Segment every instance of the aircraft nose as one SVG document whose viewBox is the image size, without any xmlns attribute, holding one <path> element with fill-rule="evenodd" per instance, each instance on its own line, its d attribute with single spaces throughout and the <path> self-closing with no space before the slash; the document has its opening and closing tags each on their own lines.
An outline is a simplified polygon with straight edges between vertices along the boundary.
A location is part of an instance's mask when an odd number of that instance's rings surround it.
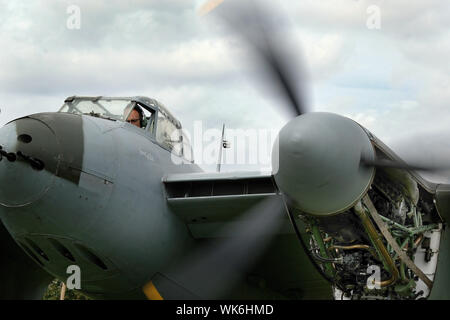
<svg viewBox="0 0 450 320">
<path fill-rule="evenodd" d="M 0 152 L 1 156 L 0 167 L 0 204 L 7 207 L 18 207 L 28 205 L 42 198 L 51 187 L 56 175 L 71 180 L 76 180 L 76 172 L 80 165 L 80 157 L 78 147 L 72 144 L 70 153 L 66 151 L 71 148 L 63 147 L 61 143 L 68 143 L 67 136 L 79 134 L 80 130 L 70 131 L 75 129 L 73 123 L 73 117 L 66 119 L 68 115 L 50 114 L 38 114 L 15 120 L 0 128 Z"/>
</svg>

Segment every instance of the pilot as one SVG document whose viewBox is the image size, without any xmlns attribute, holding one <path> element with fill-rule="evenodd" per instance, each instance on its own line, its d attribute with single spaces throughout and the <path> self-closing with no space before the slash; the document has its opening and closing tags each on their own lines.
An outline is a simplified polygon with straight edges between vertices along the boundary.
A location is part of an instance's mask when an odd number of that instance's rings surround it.
<svg viewBox="0 0 450 320">
<path fill-rule="evenodd" d="M 142 128 L 143 118 L 143 113 L 142 109 L 138 106 L 135 106 L 129 114 L 127 119 L 126 120 L 127 122 L 140 128 Z M 124 111 L 124 115 L 126 116 L 130 109 L 130 106 L 127 106 Z"/>
</svg>

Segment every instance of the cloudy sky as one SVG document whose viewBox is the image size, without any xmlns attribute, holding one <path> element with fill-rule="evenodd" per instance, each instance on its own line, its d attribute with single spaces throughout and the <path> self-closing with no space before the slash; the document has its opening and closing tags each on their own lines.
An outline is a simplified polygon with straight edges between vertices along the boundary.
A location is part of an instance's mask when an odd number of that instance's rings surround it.
<svg viewBox="0 0 450 320">
<path fill-rule="evenodd" d="M 279 130 L 288 120 L 282 100 L 257 81 L 258 72 L 244 41 L 211 13 L 200 17 L 198 10 L 205 0 L 100 0 L 94 1 L 58 0 L 12 1 L 0 0 L 0 126 L 17 117 L 32 113 L 57 110 L 68 95 L 146 95 L 161 101 L 177 116 L 186 128 L 192 128 L 194 121 L 202 119 L 204 128 L 220 128 L 223 122 L 230 128 Z M 450 162 L 450 30 L 450 7 L 446 0 L 395 0 L 310 0 L 298 1 L 282 0 L 269 13 L 277 24 L 277 36 L 285 39 L 294 49 L 292 65 L 294 70 L 303 66 L 304 79 L 308 79 L 308 105 L 310 111 L 328 111 L 351 117 L 365 126 L 402 156 L 411 159 L 421 158 L 433 163 Z M 67 9 L 74 5 L 81 10 L 80 29 L 68 28 L 67 23 L 74 13 Z"/>
</svg>

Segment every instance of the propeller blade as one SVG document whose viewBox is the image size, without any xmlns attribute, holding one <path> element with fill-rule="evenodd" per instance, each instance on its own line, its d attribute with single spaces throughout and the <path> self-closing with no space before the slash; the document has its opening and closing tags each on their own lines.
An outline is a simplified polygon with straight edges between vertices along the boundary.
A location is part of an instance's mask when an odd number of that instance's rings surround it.
<svg viewBox="0 0 450 320">
<path fill-rule="evenodd" d="M 298 54 L 294 56 L 292 50 L 287 50 L 287 44 L 281 42 L 281 38 L 268 33 L 280 29 L 279 24 L 276 25 L 268 19 L 274 15 L 273 10 L 265 10 L 260 6 L 239 1 L 235 2 L 231 1 L 225 1 L 222 5 L 214 10 L 230 28 L 237 34 L 241 35 L 250 46 L 260 61 L 263 69 L 266 73 L 270 84 L 277 86 L 282 94 L 288 101 L 290 110 L 296 116 L 306 113 L 306 106 L 304 94 L 304 83 L 300 76 L 302 72 L 301 68 L 296 68 L 294 64 L 294 57 L 298 58 Z M 285 24 L 286 20 L 283 20 L 281 25 Z"/>
<path fill-rule="evenodd" d="M 408 164 L 404 162 L 385 159 L 376 159 L 372 160 L 361 157 L 361 164 L 368 167 L 385 168 L 401 169 L 402 170 L 416 171 L 435 172 L 449 170 L 450 167 L 428 166 L 417 164 Z"/>
<path fill-rule="evenodd" d="M 245 275 L 247 270 L 254 264 L 270 243 L 271 239 L 275 236 L 286 217 L 282 199 L 277 197 L 264 200 L 249 210 L 238 220 L 231 222 L 216 234 L 222 238 L 212 240 L 185 256 L 176 266 L 165 272 L 164 276 L 191 293 L 195 297 L 202 299 L 216 299 L 225 297 Z M 170 297 L 163 297 L 180 299 L 176 292 Z"/>
<path fill-rule="evenodd" d="M 214 10 L 215 8 L 221 4 L 224 0 L 209 0 L 203 5 L 199 8 L 198 13 L 199 15 L 203 16 Z"/>
</svg>

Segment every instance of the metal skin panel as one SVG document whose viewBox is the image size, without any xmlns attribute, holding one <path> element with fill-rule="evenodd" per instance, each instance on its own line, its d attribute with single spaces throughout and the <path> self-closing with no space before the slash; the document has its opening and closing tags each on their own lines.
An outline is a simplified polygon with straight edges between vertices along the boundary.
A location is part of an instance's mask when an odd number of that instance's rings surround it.
<svg viewBox="0 0 450 320">
<path fill-rule="evenodd" d="M 296 236 L 291 234 L 281 234 L 272 238 L 266 249 L 248 271 L 247 277 L 236 285 L 227 297 L 227 299 L 245 299 L 249 300 L 262 299 L 267 299 L 272 300 L 277 299 L 332 300 L 332 293 L 331 286 L 317 271 L 300 245 Z M 187 294 L 189 288 L 177 287 L 170 273 L 161 272 L 161 276 L 155 278 L 154 284 L 163 297 L 170 299 L 197 299 L 202 297 Z M 198 288 L 194 284 L 193 291 Z"/>
<path fill-rule="evenodd" d="M 18 157 L 16 162 L 5 161 L 6 169 L 1 172 L 2 181 L 15 182 L 10 184 L 10 188 L 0 190 L 0 203 L 6 206 L 16 207 L 26 205 L 35 201 L 44 195 L 53 184 L 56 176 L 76 184 L 79 182 L 83 151 L 83 135 L 80 116 L 68 114 L 57 114 L 41 113 L 18 119 L 5 125 L 1 130 L 0 145 L 8 152 L 19 153 L 38 159 L 44 163 L 44 168 L 43 172 L 32 169 L 29 163 Z M 23 136 L 27 136 L 29 140 L 20 139 Z"/>
<path fill-rule="evenodd" d="M 450 219 L 450 184 L 441 184 L 437 186 L 436 191 L 435 197 L 436 201 L 436 206 L 439 213 L 441 217 L 444 221 L 448 223 Z"/>
<path fill-rule="evenodd" d="M 440 241 L 439 250 L 438 262 L 436 270 L 436 274 L 434 280 L 434 284 L 429 297 L 430 300 L 450 300 L 450 293 L 449 289 L 450 285 L 450 275 L 449 271 L 450 259 L 450 235 L 448 229 L 442 232 Z"/>
<path fill-rule="evenodd" d="M 238 218 L 241 213 L 246 211 L 261 201 L 268 198 L 279 198 L 280 203 L 282 200 L 280 195 L 267 194 L 265 195 L 240 195 L 230 196 L 208 197 L 183 198 L 177 199 L 168 199 L 168 203 L 176 215 L 180 217 L 185 223 L 197 223 L 224 222 L 231 221 L 235 218 Z"/>
<path fill-rule="evenodd" d="M 216 172 L 208 173 L 203 172 L 199 173 L 179 174 L 172 174 L 168 175 L 163 178 L 163 182 L 170 182 L 168 183 L 178 182 L 206 181 L 231 180 L 241 180 L 248 179 L 269 178 L 273 175 L 271 173 L 267 173 L 256 171 L 254 172 L 234 172 L 214 173 Z"/>
<path fill-rule="evenodd" d="M 332 295 L 331 284 L 324 279 L 320 273 L 316 270 L 294 234 L 284 234 L 274 237 L 266 251 L 255 264 L 254 268 L 251 270 L 251 274 L 259 276 L 266 283 L 266 288 L 270 288 L 275 292 L 282 293 L 285 298 L 293 299 L 318 300 L 332 299 Z M 274 299 L 274 296 L 263 296 L 268 293 L 261 289 L 258 298 L 265 299 Z M 240 298 L 238 289 L 236 296 Z M 252 298 L 249 295 L 247 299 Z M 297 223 L 302 224 L 298 220 Z"/>
<path fill-rule="evenodd" d="M 272 165 L 276 182 L 279 187 L 292 201 L 296 208 L 311 215 L 324 216 L 336 214 L 346 210 L 351 207 L 366 193 L 374 176 L 375 169 L 360 166 L 361 154 L 372 160 L 374 156 L 374 150 L 369 138 L 362 128 L 352 120 L 335 114 L 318 112 L 305 114 L 292 120 L 283 127 L 280 132 L 272 153 Z"/>
<path fill-rule="evenodd" d="M 450 300 L 450 292 L 448 288 L 450 288 L 450 274 L 448 271 L 450 263 L 450 235 L 448 229 L 448 224 L 450 217 L 450 185 L 444 184 L 439 186 L 438 184 L 435 197 L 436 201 L 436 206 L 441 217 L 446 224 L 446 228 L 442 233 L 440 243 L 438 261 L 436 276 L 434 280 L 434 285 L 430 295 L 430 299 L 437 300 Z"/>
<path fill-rule="evenodd" d="M 12 238 L 0 219 L 0 300 L 7 300 L 25 299 L 30 300 L 39 300 L 43 297 L 45 290 L 53 278 L 41 268 L 38 264 L 28 257 L 25 253 Z"/>
<path fill-rule="evenodd" d="M 14 152 L 21 151 L 27 154 L 33 154 L 46 162 L 46 170 L 41 171 L 33 170 L 28 163 L 21 161 L 11 162 L 5 159 L 1 163 L 4 168 L 0 173 L 0 178 L 3 183 L 8 182 L 8 188 L 0 188 L 0 204 L 4 206 L 13 207 L 23 206 L 42 198 L 54 182 L 54 178 L 57 168 L 57 160 L 58 154 L 56 138 L 50 128 L 41 122 L 29 118 L 25 118 L 9 124 L 2 128 L 2 136 L 0 136 L 0 144 L 5 152 Z M 27 133 L 33 136 L 34 142 L 25 144 L 17 139 L 18 135 L 17 132 L 22 132 L 20 126 L 25 124 L 30 127 Z M 40 141 L 47 145 L 36 150 L 32 150 L 34 145 Z M 52 156 L 45 156 L 50 153 Z"/>
<path fill-rule="evenodd" d="M 28 134 L 36 141 L 25 144 L 20 142 L 21 151 L 28 155 L 32 155 L 37 158 L 43 160 L 45 164 L 45 169 L 52 173 L 55 171 L 57 176 L 77 184 L 80 177 L 80 170 L 83 166 L 82 157 L 84 153 L 83 134 L 81 117 L 72 114 L 56 113 L 39 113 L 14 121 L 18 136 L 22 134 Z M 49 137 L 47 133 L 48 129 L 53 133 L 53 137 Z M 39 122 L 41 128 L 32 126 Z M 45 131 L 43 126 L 47 127 Z"/>
</svg>

